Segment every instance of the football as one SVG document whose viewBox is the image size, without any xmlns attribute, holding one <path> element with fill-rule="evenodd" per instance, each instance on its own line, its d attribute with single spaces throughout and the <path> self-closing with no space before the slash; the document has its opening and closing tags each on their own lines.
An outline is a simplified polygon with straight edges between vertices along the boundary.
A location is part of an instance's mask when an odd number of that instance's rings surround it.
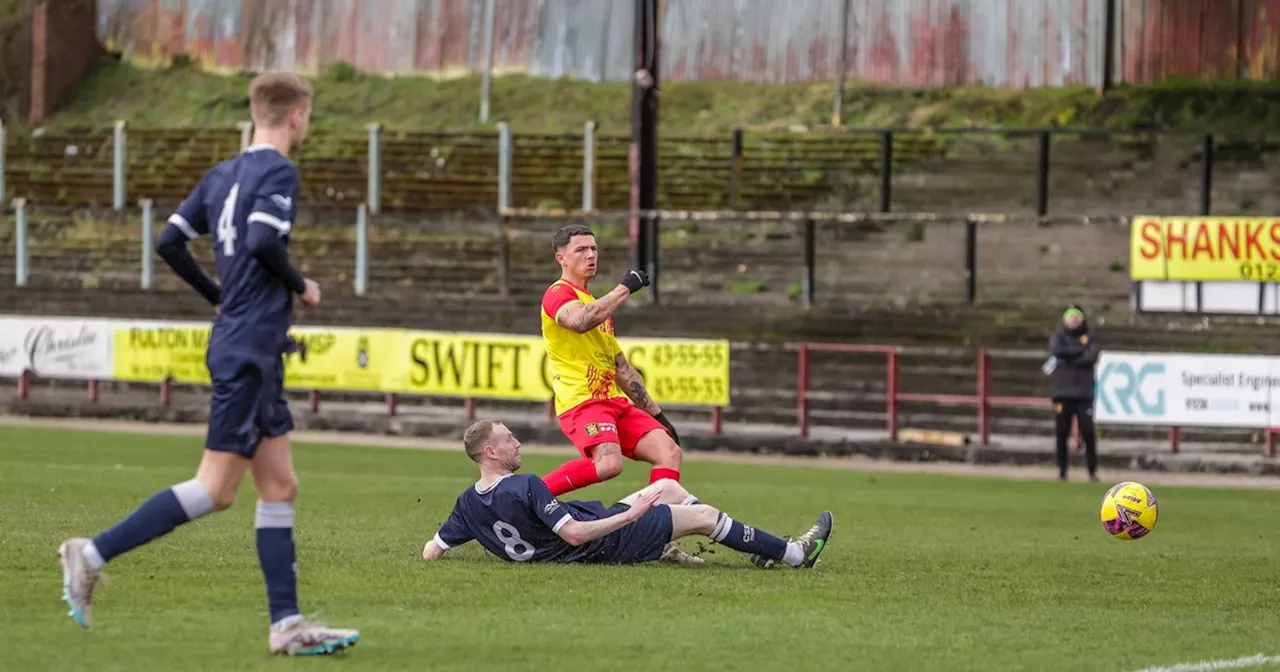
<svg viewBox="0 0 1280 672">
<path fill-rule="evenodd" d="M 1157 520 L 1157 501 L 1151 490 L 1137 482 L 1121 482 L 1111 487 L 1103 497 L 1101 508 L 1101 520 L 1105 530 L 1115 538 L 1123 540 L 1132 540 L 1141 538 L 1147 535 L 1153 530 Z"/>
</svg>

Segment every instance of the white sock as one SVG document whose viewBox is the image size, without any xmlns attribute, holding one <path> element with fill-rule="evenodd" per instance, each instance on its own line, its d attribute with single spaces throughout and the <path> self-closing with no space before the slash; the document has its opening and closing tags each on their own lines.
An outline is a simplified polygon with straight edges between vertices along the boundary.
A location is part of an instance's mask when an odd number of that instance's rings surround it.
<svg viewBox="0 0 1280 672">
<path fill-rule="evenodd" d="M 782 561 L 793 567 L 799 567 L 805 561 L 805 556 L 801 545 L 797 542 L 788 542 L 785 554 Z"/>
<path fill-rule="evenodd" d="M 303 619 L 300 614 L 296 614 L 284 618 L 272 624 L 270 628 L 274 631 L 283 631 L 288 629 Z"/>
<path fill-rule="evenodd" d="M 195 520 L 213 512 L 215 508 L 211 495 L 200 481 L 195 478 L 172 486 L 171 490 L 189 520 Z"/>
<path fill-rule="evenodd" d="M 85 545 L 83 550 L 83 554 L 86 561 L 93 569 L 100 569 L 106 564 L 92 540 Z"/>
<path fill-rule="evenodd" d="M 682 503 L 682 505 L 690 505 L 699 504 L 700 500 L 696 496 L 689 494 Z"/>
</svg>

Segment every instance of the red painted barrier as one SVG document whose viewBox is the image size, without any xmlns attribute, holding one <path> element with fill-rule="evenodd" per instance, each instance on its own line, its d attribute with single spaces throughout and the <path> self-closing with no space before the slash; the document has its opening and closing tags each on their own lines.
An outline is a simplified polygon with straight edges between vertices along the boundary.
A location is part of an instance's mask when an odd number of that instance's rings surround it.
<svg viewBox="0 0 1280 672">
<path fill-rule="evenodd" d="M 897 440 L 900 427 L 899 406 L 901 402 L 915 402 L 948 405 L 974 406 L 976 410 L 978 441 L 985 446 L 990 444 L 991 428 L 991 408 L 1051 408 L 1052 400 L 1046 397 L 999 396 L 992 393 L 991 378 L 991 355 L 984 347 L 976 350 L 977 366 L 977 389 L 974 395 L 925 393 L 905 393 L 900 390 L 900 362 L 902 355 L 896 346 L 865 344 L 810 343 L 789 343 L 786 347 L 797 352 L 798 383 L 797 404 L 797 424 L 800 437 L 808 438 L 811 430 L 809 393 L 811 386 L 812 354 L 816 352 L 849 353 L 883 353 L 886 357 L 885 389 L 886 403 L 886 435 L 891 442 Z M 1180 427 L 1170 427 L 1170 451 L 1176 453 L 1180 450 Z M 1265 454 L 1275 457 L 1277 429 L 1269 430 Z M 1079 426 L 1072 426 L 1076 450 L 1080 448 Z"/>
<path fill-rule="evenodd" d="M 992 394 L 991 354 L 984 347 L 976 350 L 977 381 L 975 395 L 904 392 L 900 391 L 901 361 L 903 355 L 898 347 L 889 345 L 820 343 L 787 343 L 786 348 L 798 353 L 797 429 L 801 438 L 808 438 L 811 432 L 809 397 L 812 383 L 812 355 L 817 352 L 840 353 L 884 354 L 886 363 L 885 382 L 885 429 L 888 440 L 897 441 L 900 428 L 900 403 L 905 402 L 974 406 L 976 411 L 978 441 L 983 445 L 989 445 L 992 425 L 992 410 L 996 408 L 1051 408 L 1052 401 L 1046 397 L 1004 396 Z M 722 407 L 709 408 L 711 434 L 719 436 L 723 433 L 724 411 Z M 17 380 L 18 397 L 24 400 L 29 399 L 34 375 L 25 370 Z M 1263 453 L 1268 457 L 1276 457 L 1279 428 L 1268 428 Z M 172 404 L 173 380 L 167 379 L 159 385 L 158 402 L 165 407 Z M 387 417 L 397 417 L 400 398 L 395 392 L 385 395 Z M 1181 427 L 1169 427 L 1169 449 L 1176 454 L 1181 448 Z M 100 400 L 101 381 L 91 379 L 87 382 L 89 401 L 96 403 Z M 464 411 L 469 421 L 477 417 L 477 399 L 464 397 Z M 320 392 L 312 389 L 307 395 L 311 412 L 319 412 Z M 547 418 L 556 419 L 554 400 L 549 400 L 546 405 Z M 1075 426 L 1075 443 L 1078 451 L 1080 439 Z"/>
<path fill-rule="evenodd" d="M 714 406 L 710 411 L 711 431 L 713 435 L 720 436 L 723 432 L 723 408 Z M 477 399 L 470 397 L 464 397 L 463 402 L 464 415 L 468 421 L 474 421 L 477 416 Z M 388 393 L 385 398 L 388 417 L 394 417 L 398 414 L 399 400 L 395 393 Z M 321 396 L 319 390 L 309 390 L 308 395 L 308 408 L 311 413 L 319 413 Z M 550 400 L 546 406 L 548 418 L 554 421 L 556 417 L 554 400 Z M 90 381 L 90 394 L 93 401 L 98 401 L 97 390 L 98 381 Z M 162 404 L 168 405 L 164 389 L 162 386 L 161 392 Z"/>
</svg>

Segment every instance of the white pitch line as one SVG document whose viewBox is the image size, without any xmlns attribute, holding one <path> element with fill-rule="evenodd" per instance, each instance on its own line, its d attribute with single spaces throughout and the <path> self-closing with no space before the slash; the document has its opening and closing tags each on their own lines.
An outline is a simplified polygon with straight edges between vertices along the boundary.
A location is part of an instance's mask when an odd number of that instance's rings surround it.
<svg viewBox="0 0 1280 672">
<path fill-rule="evenodd" d="M 1280 656 L 1269 656 L 1262 653 L 1231 659 L 1210 660 L 1191 663 L 1181 663 L 1170 666 L 1155 666 L 1142 669 L 1136 672 L 1207 672 L 1217 670 L 1237 669 L 1269 665 L 1280 664 Z"/>
</svg>

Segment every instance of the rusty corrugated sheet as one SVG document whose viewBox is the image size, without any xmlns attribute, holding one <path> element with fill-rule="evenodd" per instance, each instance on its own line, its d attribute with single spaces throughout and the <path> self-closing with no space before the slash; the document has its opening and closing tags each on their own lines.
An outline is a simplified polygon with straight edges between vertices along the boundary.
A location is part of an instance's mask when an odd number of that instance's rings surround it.
<svg viewBox="0 0 1280 672">
<path fill-rule="evenodd" d="M 1100 84 L 1102 76 L 1105 16 L 1105 0 L 901 0 L 893 2 L 858 0 L 852 21 L 852 79 L 887 84 L 927 86 L 979 84 L 998 86 L 1053 86 L 1071 84 Z"/>
<path fill-rule="evenodd" d="M 843 50 L 849 81 L 914 86 L 966 85 L 1029 86 L 1102 83 L 1106 0 L 662 0 L 663 72 L 668 81 L 724 79 L 772 83 L 833 80 Z M 286 68 L 314 74 L 341 60 L 369 72 L 456 74 L 482 70 L 485 0 L 99 0 L 99 32 L 110 46 L 140 60 L 160 61 L 184 52 L 208 65 L 228 69 Z M 1123 0 L 1117 3 L 1117 76 L 1121 81 L 1152 82 L 1168 77 L 1269 78 L 1280 74 L 1280 0 Z M 495 0 L 495 70 L 598 81 L 630 79 L 632 66 L 633 3 L 623 0 Z M 847 42 L 842 49 L 840 27 L 847 1 Z"/>
<path fill-rule="evenodd" d="M 1171 77 L 1206 79 L 1271 79 L 1280 74 L 1280 0 L 1130 0 L 1120 4 L 1122 30 L 1119 52 L 1123 55 L 1122 74 L 1124 82 L 1151 83 Z"/>
</svg>

